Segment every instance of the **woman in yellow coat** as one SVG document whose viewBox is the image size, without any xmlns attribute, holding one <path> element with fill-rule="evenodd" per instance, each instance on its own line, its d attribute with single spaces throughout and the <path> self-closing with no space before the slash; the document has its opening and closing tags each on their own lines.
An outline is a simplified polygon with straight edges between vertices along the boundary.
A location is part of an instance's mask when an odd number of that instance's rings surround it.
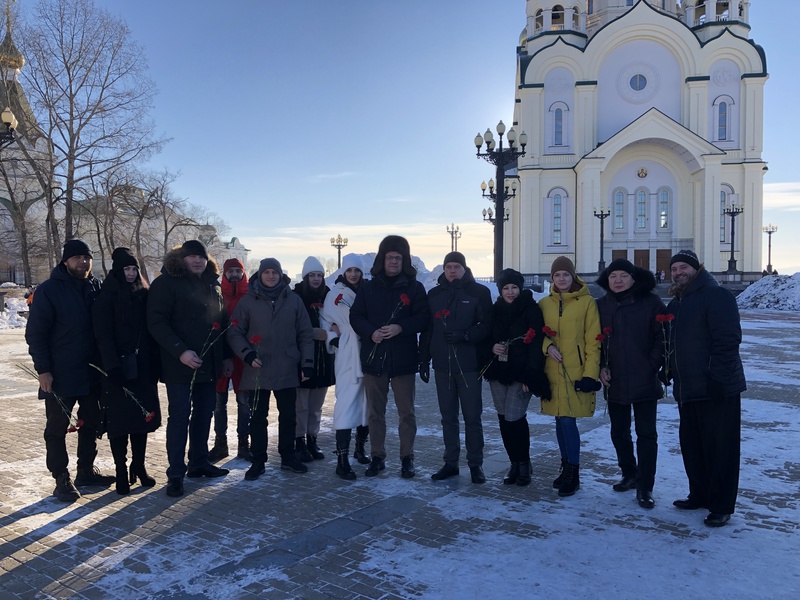
<svg viewBox="0 0 800 600">
<path fill-rule="evenodd" d="M 561 456 L 561 472 L 552 486 L 559 489 L 559 496 L 572 496 L 579 488 L 579 472 L 580 438 L 576 418 L 593 416 L 595 406 L 595 393 L 599 390 L 600 344 L 597 338 L 601 332 L 599 316 L 596 302 L 589 292 L 586 284 L 576 276 L 574 264 L 569 258 L 561 256 L 554 261 L 551 267 L 552 286 L 549 295 L 541 299 L 539 304 L 544 316 L 546 338 L 543 345 L 543 350 L 546 356 L 545 369 L 552 392 L 552 400 L 542 402 L 542 414 L 555 416 L 557 438 Z"/>
</svg>

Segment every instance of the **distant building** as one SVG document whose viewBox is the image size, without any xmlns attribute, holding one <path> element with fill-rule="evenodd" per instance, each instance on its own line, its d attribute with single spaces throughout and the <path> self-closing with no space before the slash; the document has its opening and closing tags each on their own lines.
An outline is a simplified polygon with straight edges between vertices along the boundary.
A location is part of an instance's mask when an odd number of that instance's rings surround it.
<svg viewBox="0 0 800 600">
<path fill-rule="evenodd" d="M 572 257 L 580 274 L 596 274 L 600 257 L 600 222 L 593 210 L 611 211 L 605 222 L 605 264 L 620 256 L 645 269 L 669 271 L 669 257 L 681 248 L 694 249 L 710 271 L 720 274 L 727 270 L 731 249 L 731 219 L 722 213 L 732 204 L 745 207 L 735 222 L 735 258 L 745 280 L 761 277 L 763 162 L 763 89 L 767 79 L 765 51 L 750 39 L 748 0 L 527 0 L 527 26 L 519 37 L 514 128 L 528 134 L 527 154 L 517 162 L 520 192 L 511 202 L 504 251 L 507 264 L 527 274 L 548 274 L 551 261 L 560 254 Z"/>
</svg>

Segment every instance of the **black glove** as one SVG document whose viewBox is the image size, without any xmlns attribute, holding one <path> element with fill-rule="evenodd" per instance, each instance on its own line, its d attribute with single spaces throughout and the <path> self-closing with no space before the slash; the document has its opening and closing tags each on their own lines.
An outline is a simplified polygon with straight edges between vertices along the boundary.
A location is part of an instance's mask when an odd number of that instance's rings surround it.
<svg viewBox="0 0 800 600">
<path fill-rule="evenodd" d="M 330 341 L 330 344 L 332 347 L 339 348 L 339 344 L 340 338 L 338 337 L 334 338 Z"/>
<path fill-rule="evenodd" d="M 430 368 L 429 363 L 425 362 L 419 363 L 419 372 L 420 378 L 425 384 L 429 383 L 430 379 Z"/>
<path fill-rule="evenodd" d="M 301 371 L 304 376 L 310 379 L 314 376 L 314 371 L 313 367 L 303 367 Z"/>
<path fill-rule="evenodd" d="M 590 393 L 595 392 L 600 390 L 602 386 L 600 381 L 587 377 L 585 377 L 580 380 L 574 383 L 575 391 L 579 392 Z"/>
<path fill-rule="evenodd" d="M 657 376 L 659 380 L 663 385 L 668 386 L 671 384 L 672 377 L 670 373 L 669 375 L 663 368 L 658 371 Z"/>
<path fill-rule="evenodd" d="M 712 379 L 708 379 L 708 395 L 709 399 L 718 401 L 722 401 L 726 396 L 726 388 L 725 384 L 716 381 Z"/>
<path fill-rule="evenodd" d="M 450 344 L 464 342 L 469 341 L 469 336 L 467 330 L 454 330 L 452 331 L 444 331 L 444 337 L 445 341 Z"/>
<path fill-rule="evenodd" d="M 251 351 L 243 358 L 243 362 L 248 365 L 248 366 L 253 367 L 253 361 L 258 358 L 257 352 L 253 351 Z"/>
</svg>

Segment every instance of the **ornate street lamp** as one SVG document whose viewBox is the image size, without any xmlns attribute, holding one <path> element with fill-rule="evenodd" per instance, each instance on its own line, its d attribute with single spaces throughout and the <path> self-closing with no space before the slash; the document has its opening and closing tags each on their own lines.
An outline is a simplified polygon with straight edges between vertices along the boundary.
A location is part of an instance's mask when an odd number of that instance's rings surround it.
<svg viewBox="0 0 800 600">
<path fill-rule="evenodd" d="M 451 251 L 457 251 L 458 240 L 462 234 L 458 226 L 451 223 L 451 225 L 446 227 L 446 231 L 450 234 L 451 238 Z"/>
<path fill-rule="evenodd" d="M 744 207 L 733 203 L 722 212 L 731 218 L 731 251 L 727 272 L 729 274 L 733 274 L 737 273 L 736 260 L 734 255 L 735 249 L 735 221 L 736 217 L 744 212 Z"/>
<path fill-rule="evenodd" d="M 508 188 L 505 182 L 506 176 L 506 168 L 516 162 L 518 158 L 525 155 L 525 148 L 527 144 L 527 136 L 525 132 L 521 133 L 517 140 L 517 134 L 514 128 L 509 129 L 506 138 L 508 142 L 508 148 L 503 147 L 503 137 L 506 132 L 506 127 L 501 119 L 496 128 L 499 139 L 499 143 L 496 147 L 493 133 L 488 128 L 483 135 L 479 134 L 474 138 L 474 143 L 477 149 L 476 155 L 495 165 L 496 169 L 496 192 L 492 192 L 490 186 L 490 195 L 495 203 L 495 211 L 498 217 L 503 216 L 499 223 L 495 221 L 491 221 L 494 225 L 494 275 L 496 280 L 503 268 L 503 247 L 504 229 L 503 224 L 508 218 L 505 207 L 506 198 L 512 197 L 508 192 Z M 481 153 L 481 148 L 485 142 L 486 150 Z M 515 192 L 515 185 L 512 183 L 512 192 Z M 519 150 L 514 146 L 519 142 Z"/>
<path fill-rule="evenodd" d="M 482 209 L 483 220 L 495 226 L 496 222 L 495 214 L 491 207 Z M 505 214 L 502 222 L 508 221 L 509 217 L 509 210 L 505 208 Z"/>
<path fill-rule="evenodd" d="M 339 233 L 336 238 L 332 237 L 330 240 L 331 245 L 337 249 L 338 253 L 338 268 L 341 268 L 341 251 L 343 247 L 347 246 L 348 242 L 348 238 L 343 238 Z"/>
<path fill-rule="evenodd" d="M 600 212 L 596 208 L 593 212 L 594 216 L 600 220 L 600 258 L 598 262 L 598 273 L 601 273 L 605 269 L 604 250 L 604 220 L 610 216 L 610 210 L 603 210 L 601 206 Z"/>
<path fill-rule="evenodd" d="M 18 125 L 18 122 L 14 114 L 8 106 L 0 114 L 0 118 L 5 126 L 5 131 L 0 127 L 0 149 L 1 149 L 9 145 L 15 141 L 15 131 Z"/>
<path fill-rule="evenodd" d="M 771 223 L 768 225 L 761 228 L 768 236 L 768 260 L 767 271 L 768 275 L 773 275 L 773 270 L 771 262 L 771 239 L 772 235 L 778 230 L 778 226 L 772 225 Z"/>
</svg>

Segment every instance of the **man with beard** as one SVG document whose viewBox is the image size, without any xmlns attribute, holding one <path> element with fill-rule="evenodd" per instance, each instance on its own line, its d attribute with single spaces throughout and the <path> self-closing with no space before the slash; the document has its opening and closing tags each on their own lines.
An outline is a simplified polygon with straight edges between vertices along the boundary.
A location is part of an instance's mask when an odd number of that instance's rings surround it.
<svg viewBox="0 0 800 600">
<path fill-rule="evenodd" d="M 36 302 L 32 303 L 25 335 L 39 380 L 39 398 L 45 401 L 46 425 L 44 435 L 46 447 L 46 465 L 57 483 L 53 495 L 63 502 L 73 502 L 81 497 L 75 486 L 109 485 L 115 481 L 115 477 L 101 475 L 93 465 L 97 452 L 96 447 L 97 431 L 100 425 L 100 404 L 99 373 L 90 367 L 90 363 L 98 363 L 91 321 L 91 306 L 100 289 L 100 283 L 92 275 L 92 251 L 82 239 L 73 239 L 65 243 L 61 262 L 52 272 L 50 278 L 37 288 Z M 73 484 L 68 469 L 69 458 L 66 445 L 66 432 L 77 430 L 78 439 L 77 452 L 77 476 Z M 76 421 L 71 414 L 76 402 L 79 407 Z"/>
<path fill-rule="evenodd" d="M 669 333 L 669 368 L 663 373 L 665 382 L 674 377 L 674 397 L 679 405 L 680 419 L 679 438 L 685 469 L 689 482 L 689 498 L 674 501 L 674 507 L 685 510 L 705 508 L 710 512 L 703 522 L 709 527 L 725 526 L 734 510 L 737 496 L 740 460 L 741 392 L 747 390 L 739 349 L 741 338 L 740 318 L 736 301 L 731 292 L 721 287 L 699 262 L 696 254 L 689 250 L 680 250 L 670 261 L 672 284 L 670 293 L 673 297 L 666 310 L 674 316 Z"/>
</svg>

